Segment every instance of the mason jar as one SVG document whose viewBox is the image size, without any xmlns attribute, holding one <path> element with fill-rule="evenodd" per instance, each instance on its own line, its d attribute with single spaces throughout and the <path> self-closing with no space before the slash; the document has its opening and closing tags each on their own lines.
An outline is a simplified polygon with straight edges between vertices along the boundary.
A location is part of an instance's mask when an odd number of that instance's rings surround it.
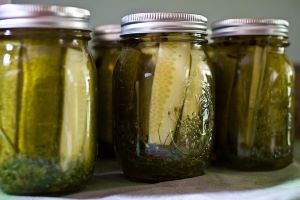
<svg viewBox="0 0 300 200">
<path fill-rule="evenodd" d="M 99 159 L 108 159 L 115 158 L 114 147 L 113 149 L 112 128 L 112 82 L 113 70 L 121 50 L 120 34 L 121 28 L 119 24 L 112 24 L 106 25 L 99 26 L 94 29 L 93 34 L 91 45 L 93 57 L 96 64 L 97 71 L 98 75 L 98 89 L 99 93 L 98 98 L 98 148 Z"/>
<path fill-rule="evenodd" d="M 260 19 L 247 18 L 243 19 L 229 19 L 216 22 L 212 24 L 212 37 L 213 41 L 210 47 L 209 56 L 215 70 L 216 76 L 216 127 L 215 150 L 217 157 L 217 161 L 231 167 L 237 168 L 243 170 L 269 170 L 281 168 L 292 162 L 293 154 L 294 120 L 294 83 L 295 79 L 293 67 L 286 54 L 286 48 L 289 44 L 288 39 L 288 30 L 289 24 L 287 21 L 279 19 Z"/>
<path fill-rule="evenodd" d="M 114 137 L 117 155 L 125 175 L 132 179 L 149 182 L 153 182 L 185 178 L 201 175 L 210 158 L 212 143 L 212 138 L 214 110 L 214 78 L 211 70 L 206 61 L 206 54 L 202 47 L 208 41 L 205 39 L 207 18 L 197 14 L 175 13 L 138 13 L 128 15 L 123 17 L 121 34 L 123 47 L 115 68 L 113 82 L 114 106 Z"/>
<path fill-rule="evenodd" d="M 9 4 L 0 6 L 0 139 L 0 187 L 5 192 L 15 194 L 38 194 L 70 192 L 83 187 L 93 171 L 95 152 L 95 68 L 87 49 L 87 43 L 89 39 L 89 11 L 83 9 L 71 7 L 62 7 L 46 5 L 28 5 Z"/>
</svg>

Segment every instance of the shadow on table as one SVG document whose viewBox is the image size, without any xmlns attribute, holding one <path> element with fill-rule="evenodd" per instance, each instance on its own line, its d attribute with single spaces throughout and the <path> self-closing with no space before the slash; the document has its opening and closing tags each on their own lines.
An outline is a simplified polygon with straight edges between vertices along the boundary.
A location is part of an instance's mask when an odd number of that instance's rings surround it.
<svg viewBox="0 0 300 200">
<path fill-rule="evenodd" d="M 281 184 L 285 182 L 300 179 L 300 164 L 296 161 L 284 169 L 268 172 L 242 172 L 216 168 L 209 168 L 203 176 L 179 180 L 164 182 L 153 184 L 149 184 L 134 182 L 127 179 L 118 168 L 116 164 L 114 169 L 106 171 L 97 170 L 92 180 L 91 180 L 84 191 L 65 196 L 71 198 L 96 198 L 119 194 L 139 196 L 140 195 L 162 195 L 191 194 L 205 192 L 237 191 L 240 191 L 271 187 Z M 105 162 L 100 164 L 106 165 Z"/>
</svg>

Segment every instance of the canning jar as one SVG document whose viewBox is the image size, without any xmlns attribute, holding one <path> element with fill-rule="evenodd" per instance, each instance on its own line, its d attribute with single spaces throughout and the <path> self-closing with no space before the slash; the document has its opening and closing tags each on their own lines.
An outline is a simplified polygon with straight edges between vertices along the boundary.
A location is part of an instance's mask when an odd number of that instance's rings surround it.
<svg viewBox="0 0 300 200">
<path fill-rule="evenodd" d="M 4 192 L 16 194 L 39 194 L 68 192 L 81 188 L 92 174 L 94 162 L 95 146 L 95 68 L 87 50 L 87 43 L 89 39 L 89 11 L 83 9 L 71 7 L 62 7 L 46 5 L 17 5 L 9 4 L 0 6 L 0 125 L 0 187 Z"/>
<path fill-rule="evenodd" d="M 114 152 L 112 135 L 112 82 L 113 70 L 121 50 L 120 34 L 121 28 L 119 24 L 113 24 L 111 25 L 107 25 L 99 26 L 94 29 L 92 43 L 92 49 L 94 61 L 95 61 L 98 75 L 98 89 L 99 93 L 98 98 L 98 154 L 100 155 L 97 157 L 101 159 L 106 158 L 115 158 Z"/>
<path fill-rule="evenodd" d="M 198 14 L 175 13 L 138 13 L 122 17 L 122 27 L 121 36 L 123 40 L 123 47 L 115 68 L 113 82 L 114 106 L 114 138 L 116 145 L 116 151 L 125 175 L 132 179 L 149 182 L 155 182 L 196 176 L 201 175 L 210 158 L 212 139 L 214 108 L 214 79 L 210 68 L 206 61 L 206 54 L 202 47 L 207 42 L 205 38 L 206 28 L 206 18 Z"/>
<path fill-rule="evenodd" d="M 288 38 L 288 28 L 289 24 L 286 20 L 272 19 L 229 19 L 216 22 L 212 24 L 212 37 L 213 41 L 210 47 L 209 55 L 216 73 L 216 128 L 215 151 L 217 155 L 217 159 L 225 165 L 244 170 L 269 170 L 281 168 L 291 163 L 293 155 L 294 109 L 294 70 L 285 53 L 285 48 L 289 45 Z"/>
</svg>

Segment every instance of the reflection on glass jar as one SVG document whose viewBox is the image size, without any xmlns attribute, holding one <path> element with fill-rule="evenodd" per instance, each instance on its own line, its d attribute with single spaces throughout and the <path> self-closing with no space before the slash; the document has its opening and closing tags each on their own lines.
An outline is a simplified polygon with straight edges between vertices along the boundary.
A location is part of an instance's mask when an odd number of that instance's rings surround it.
<svg viewBox="0 0 300 200">
<path fill-rule="evenodd" d="M 209 54 L 216 73 L 216 140 L 215 150 L 218 161 L 223 162 L 225 165 L 244 170 L 270 170 L 284 167 L 292 161 L 294 125 L 294 70 L 285 53 L 285 48 L 288 44 L 287 33 L 288 35 L 288 22 L 283 20 L 263 19 L 231 19 L 217 22 L 212 25 L 213 30 L 212 35 L 213 40 Z"/>
<path fill-rule="evenodd" d="M 115 158 L 114 152 L 112 135 L 112 81 L 113 71 L 121 50 L 120 35 L 121 28 L 120 25 L 104 25 L 96 27 L 93 33 L 92 48 L 93 55 L 96 66 L 98 73 L 98 89 L 99 93 L 98 100 L 98 152 L 100 159 L 107 158 Z"/>
<path fill-rule="evenodd" d="M 133 179 L 152 182 L 192 177 L 203 174 L 203 169 L 209 161 L 212 141 L 214 106 L 213 76 L 210 68 L 206 62 L 206 56 L 202 46 L 205 42 L 206 20 L 204 16 L 180 13 L 152 13 L 148 14 L 138 14 L 128 15 L 123 18 L 122 34 L 124 46 L 114 72 L 114 110 L 116 151 L 125 175 Z M 149 22 L 143 24 L 142 28 L 135 29 L 134 25 L 140 27 L 139 21 L 134 21 L 138 19 Z M 189 32 L 185 32 L 184 25 L 194 27 Z M 164 20 L 158 22 L 159 18 Z M 186 19 L 191 21 L 185 23 Z"/>
<path fill-rule="evenodd" d="M 95 140 L 94 136 L 95 128 L 95 70 L 86 47 L 89 36 L 88 24 L 89 12 L 83 9 L 52 6 L 26 5 L 5 5 L 0 7 L 0 12 L 4 13 L 0 21 L 7 19 L 10 23 L 0 25 L 0 117 L 0 188 L 5 192 L 16 194 L 39 194 L 69 192 L 83 187 L 85 183 L 92 174 L 94 164 Z M 70 23 L 66 27 L 63 17 L 57 15 L 64 11 L 70 20 L 81 21 L 81 26 Z M 15 19 L 19 17 L 19 10 L 22 10 L 22 23 Z M 35 21 L 29 19 L 32 15 L 37 16 L 37 11 L 41 18 L 37 17 Z M 4 18 L 5 11 L 9 11 L 10 15 Z M 17 13 L 17 17 L 10 13 Z"/>
</svg>

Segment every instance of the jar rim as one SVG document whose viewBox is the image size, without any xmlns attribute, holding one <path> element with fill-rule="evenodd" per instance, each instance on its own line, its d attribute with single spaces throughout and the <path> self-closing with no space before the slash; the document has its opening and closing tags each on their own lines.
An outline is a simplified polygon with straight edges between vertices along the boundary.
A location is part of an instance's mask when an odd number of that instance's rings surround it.
<svg viewBox="0 0 300 200">
<path fill-rule="evenodd" d="M 211 24 L 212 33 L 211 38 L 214 38 L 227 36 L 250 35 L 268 35 L 281 36 L 288 37 L 289 27 L 289 22 L 286 20 L 281 19 L 263 18 L 238 18 L 234 19 L 230 19 L 220 20 L 216 21 Z"/>
<path fill-rule="evenodd" d="M 89 24 L 90 12 L 85 9 L 74 7 L 62 6 L 50 5 L 28 4 L 5 4 L 0 6 L 0 29 L 13 28 L 54 28 L 71 29 L 86 30 L 90 30 Z"/>
<path fill-rule="evenodd" d="M 98 26 L 93 29 L 92 38 L 92 42 L 96 42 L 108 41 L 106 42 L 113 41 L 117 41 L 121 40 L 120 34 L 121 32 L 121 28 L 120 24 L 106 24 L 108 25 L 104 25 Z"/>
<path fill-rule="evenodd" d="M 121 18 L 121 36 L 133 34 L 150 33 L 164 33 L 162 32 L 170 33 L 176 33 L 176 32 L 180 33 L 184 32 L 187 33 L 197 33 L 206 34 L 207 24 L 207 18 L 201 15 L 197 14 L 186 13 L 178 12 L 151 12 L 147 13 L 136 13 L 127 15 Z"/>
</svg>

